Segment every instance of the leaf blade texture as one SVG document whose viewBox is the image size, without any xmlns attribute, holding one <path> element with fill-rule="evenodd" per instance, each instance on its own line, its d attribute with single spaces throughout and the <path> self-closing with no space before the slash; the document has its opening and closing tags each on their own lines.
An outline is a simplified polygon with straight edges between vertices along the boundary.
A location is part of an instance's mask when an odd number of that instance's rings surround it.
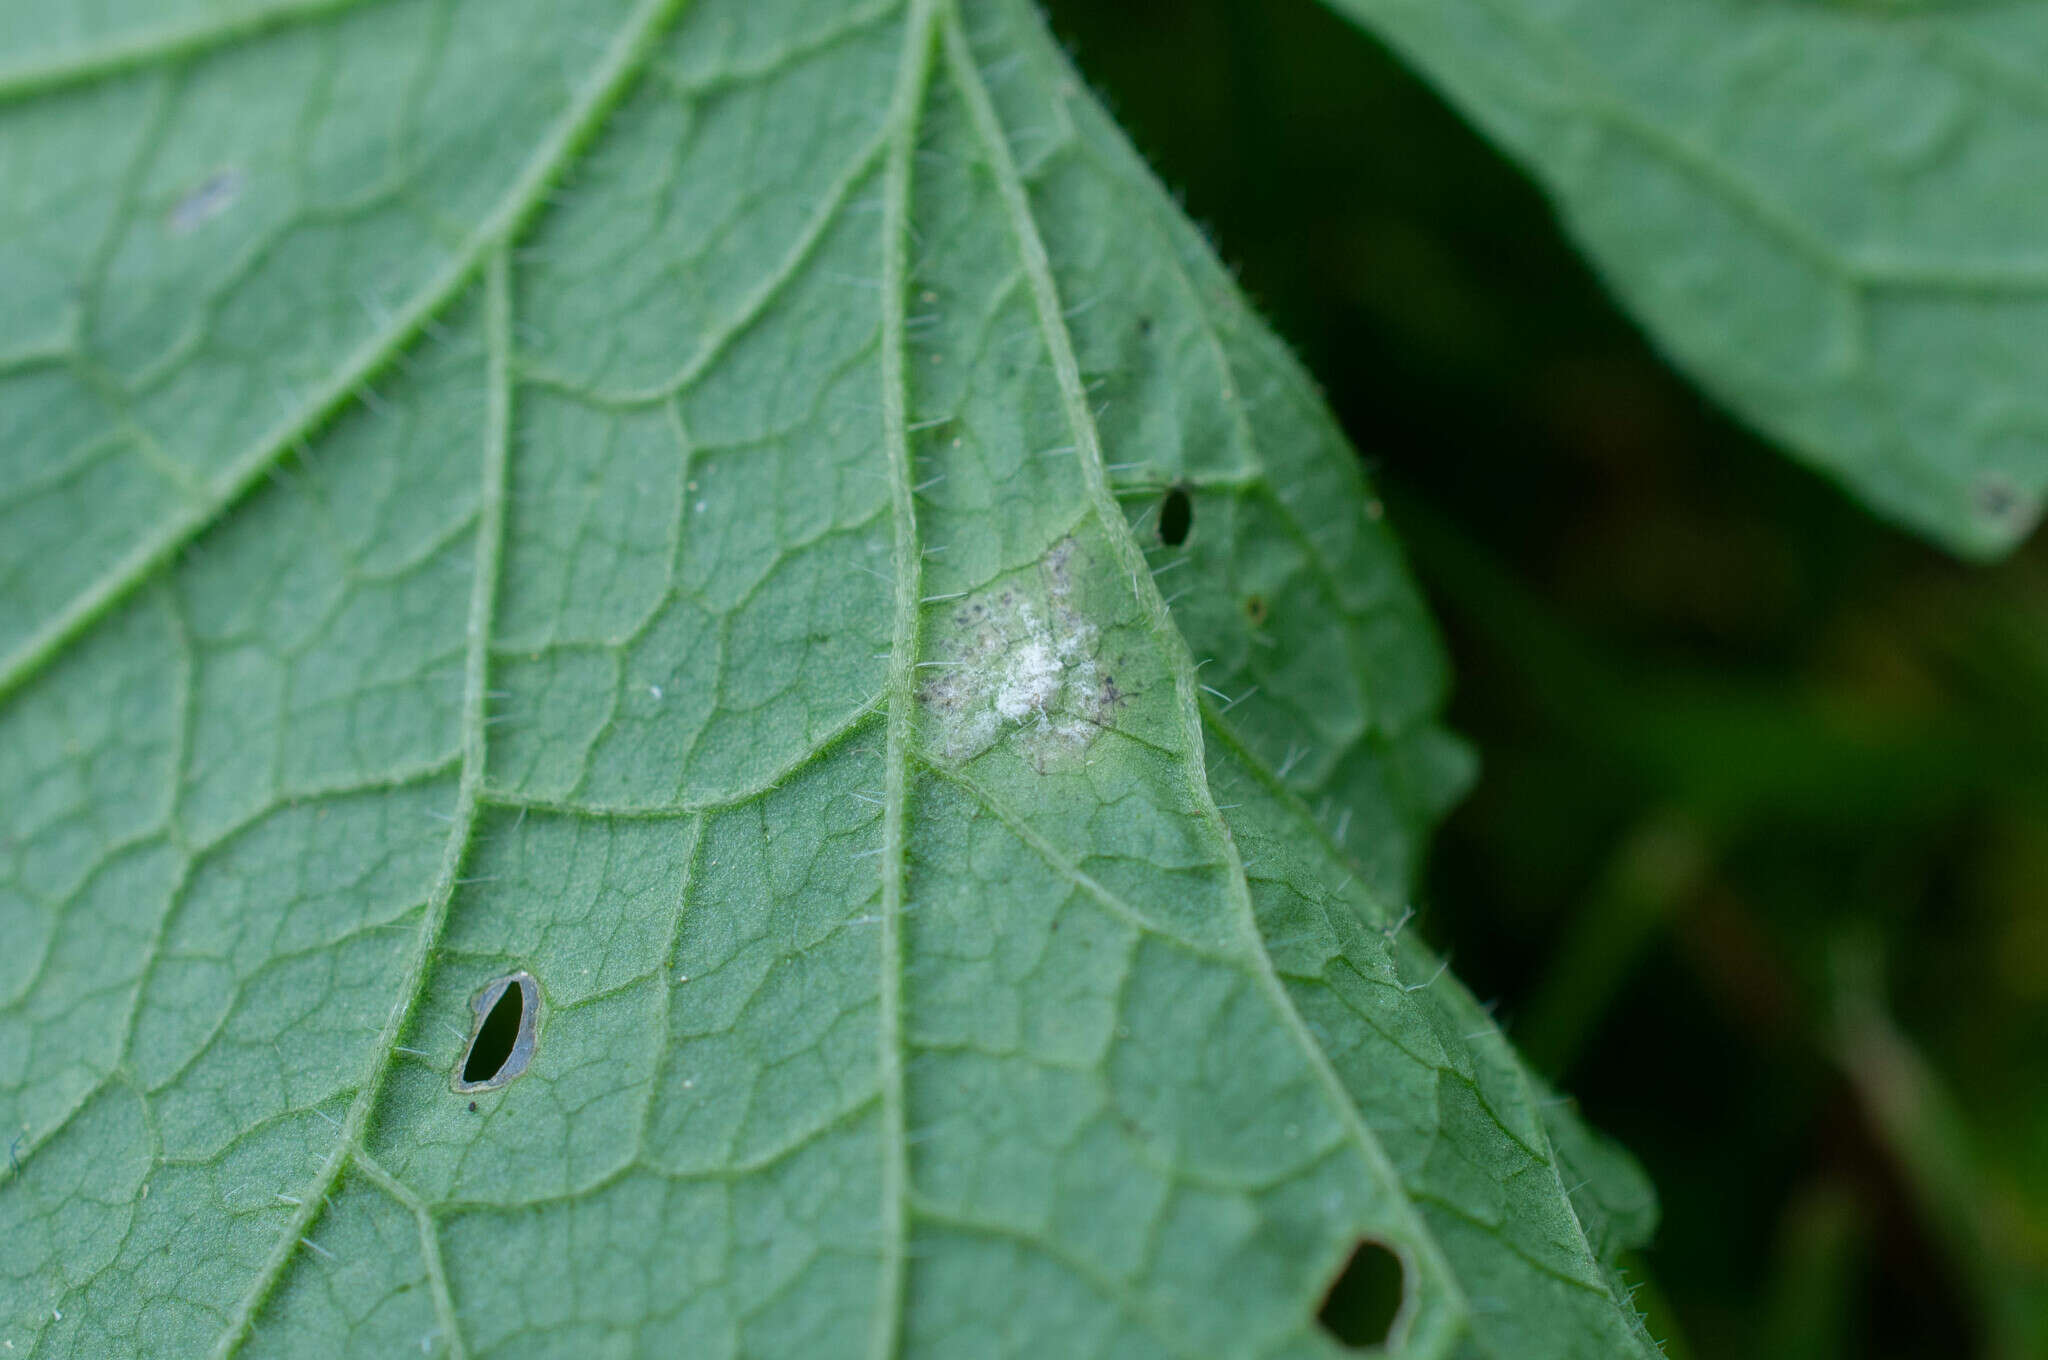
<svg viewBox="0 0 2048 1360">
<path fill-rule="evenodd" d="M 1319 1294 L 1359 1239 L 1396 1248 L 1409 1275 L 1401 1354 L 1648 1354 L 1615 1263 L 1653 1212 L 1639 1176 L 1544 1093 L 1399 913 L 1421 836 L 1466 776 L 1463 750 L 1438 727 L 1443 662 L 1397 550 L 1321 403 L 1020 5 L 392 4 L 162 13 L 22 49 L 0 112 L 49 201 L 11 224 L 24 243 L 0 396 L 11 429 L 0 753 L 7 849 L 0 1112 L 20 1132 L 0 1187 L 6 1339 L 25 1355 L 519 1353 L 1325 1355 Z M 520 971 L 538 987 L 529 1066 L 497 1089 L 452 1091 L 482 989 Z M 1156 517 L 1170 487 L 1193 507 L 1183 543 L 1163 543 Z"/>
<path fill-rule="evenodd" d="M 1446 6 L 1394 0 L 1332 0 L 1333 7 L 1385 38 L 1543 185 L 1569 232 L 1662 350 L 1719 401 L 1882 515 L 1966 556 L 1988 557 L 2009 550 L 2039 521 L 2048 474 L 2048 195 L 2029 170 L 2048 127 L 2038 79 L 2048 48 L 2048 11 L 2034 4 L 1730 1 L 1674 6 L 1631 0 L 1463 0 Z"/>
</svg>

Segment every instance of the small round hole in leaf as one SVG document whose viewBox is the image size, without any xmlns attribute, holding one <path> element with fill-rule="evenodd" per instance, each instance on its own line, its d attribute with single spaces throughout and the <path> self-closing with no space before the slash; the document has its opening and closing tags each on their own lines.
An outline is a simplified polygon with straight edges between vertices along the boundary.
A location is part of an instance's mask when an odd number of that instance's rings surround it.
<svg viewBox="0 0 2048 1360">
<path fill-rule="evenodd" d="M 1331 1337 L 1349 1349 L 1365 1350 L 1385 1346 L 1399 1316 L 1406 1296 L 1406 1271 L 1401 1256 L 1384 1244 L 1373 1240 L 1359 1241 L 1328 1287 L 1316 1319 Z"/>
<path fill-rule="evenodd" d="M 457 1093 L 497 1089 L 523 1074 L 530 1063 L 537 1040 L 538 985 L 529 973 L 520 971 L 492 980 L 472 998 L 473 1023 L 470 1040 L 453 1084 Z"/>
<path fill-rule="evenodd" d="M 1183 488 L 1173 487 L 1166 492 L 1160 506 L 1158 531 L 1161 542 L 1169 546 L 1179 546 L 1185 542 L 1192 527 L 1193 508 L 1191 499 Z"/>
</svg>

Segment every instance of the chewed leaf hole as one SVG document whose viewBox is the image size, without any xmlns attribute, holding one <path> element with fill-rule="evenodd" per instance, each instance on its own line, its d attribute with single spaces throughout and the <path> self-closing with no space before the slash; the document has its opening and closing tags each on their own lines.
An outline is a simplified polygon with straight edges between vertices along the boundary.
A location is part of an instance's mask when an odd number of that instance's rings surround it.
<svg viewBox="0 0 2048 1360">
<path fill-rule="evenodd" d="M 1406 1297 L 1406 1271 L 1401 1256 L 1384 1244 L 1370 1239 L 1359 1241 L 1328 1287 L 1317 1320 L 1331 1337 L 1348 1348 L 1363 1350 L 1385 1346 L 1400 1314 Z"/>
<path fill-rule="evenodd" d="M 511 1059 L 524 1015 L 523 998 L 519 987 L 504 987 L 472 1042 L 464 1064 L 462 1079 L 465 1083 L 476 1084 L 486 1082 L 501 1074 Z"/>
<path fill-rule="evenodd" d="M 474 1018 L 471 1037 L 453 1084 L 457 1093 L 497 1089 L 521 1075 L 528 1067 L 535 1049 L 539 992 L 531 974 L 521 971 L 492 980 L 471 999 Z"/>
<path fill-rule="evenodd" d="M 1191 499 L 1183 488 L 1173 486 L 1165 494 L 1160 506 L 1158 531 L 1161 542 L 1169 546 L 1179 546 L 1185 542 L 1192 527 L 1193 507 Z"/>
</svg>

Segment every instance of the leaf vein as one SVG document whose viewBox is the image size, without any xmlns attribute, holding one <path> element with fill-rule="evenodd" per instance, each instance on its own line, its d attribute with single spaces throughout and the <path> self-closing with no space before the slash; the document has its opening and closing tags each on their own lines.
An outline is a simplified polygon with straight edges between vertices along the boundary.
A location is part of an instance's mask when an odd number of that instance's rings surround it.
<svg viewBox="0 0 2048 1360">
<path fill-rule="evenodd" d="M 218 1360 L 234 1355 L 252 1331 L 253 1318 L 279 1280 L 351 1155 L 358 1150 L 403 1029 L 411 1018 L 443 928 L 475 823 L 485 767 L 489 642 L 502 562 L 505 490 L 510 444 L 510 351 L 511 303 L 508 258 L 502 246 L 489 257 L 486 270 L 485 325 L 488 337 L 487 398 L 474 572 L 466 633 L 461 772 L 454 815 L 440 869 L 394 1005 L 373 1047 L 335 1143 L 250 1288 L 243 1295 L 213 1348 Z"/>
<path fill-rule="evenodd" d="M 913 676 L 917 653 L 922 560 L 914 502 L 908 432 L 905 322 L 912 162 L 932 61 L 936 0 L 914 0 L 905 25 L 903 54 L 891 103 L 881 233 L 881 402 L 894 531 L 895 605 L 886 689 L 887 710 L 879 944 L 878 1071 L 882 1099 L 881 1248 L 877 1304 L 869 1346 L 870 1360 L 891 1360 L 901 1350 L 905 1320 L 910 1196 L 902 1006 L 906 811 Z"/>
<path fill-rule="evenodd" d="M 508 191 L 428 282 L 348 356 L 317 390 L 236 456 L 210 481 L 206 499 L 175 511 L 0 660 L 0 698 L 14 690 L 111 605 L 118 602 L 245 493 L 287 451 L 315 429 L 363 383 L 384 368 L 474 276 L 488 255 L 511 239 L 544 202 L 557 177 L 638 72 L 647 50 L 681 0 L 642 0 L 591 75 L 528 160 Z"/>
<path fill-rule="evenodd" d="M 1470 1308 L 1437 1240 L 1403 1196 L 1399 1174 L 1290 1000 L 1258 933 L 1242 863 L 1235 842 L 1209 788 L 1194 666 L 1108 482 L 1099 436 L 1089 405 L 1047 253 L 1001 124 L 956 15 L 946 30 L 946 54 L 950 72 L 965 101 L 998 189 L 1032 294 L 1076 447 L 1080 469 L 1099 518 L 1172 669 L 1187 749 L 1183 756 L 1190 800 L 1216 833 L 1228 863 L 1230 895 L 1244 949 L 1263 994 L 1309 1066 L 1334 1114 L 1344 1125 L 1366 1168 L 1381 1182 L 1406 1222 L 1418 1250 L 1430 1255 L 1433 1274 L 1451 1291 L 1446 1310 L 1469 1319 Z"/>
</svg>

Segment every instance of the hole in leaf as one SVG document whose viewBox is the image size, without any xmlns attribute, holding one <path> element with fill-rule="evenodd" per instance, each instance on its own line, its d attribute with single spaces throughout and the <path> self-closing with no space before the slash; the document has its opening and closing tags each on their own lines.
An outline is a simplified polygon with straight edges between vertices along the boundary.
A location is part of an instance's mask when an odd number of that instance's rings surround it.
<svg viewBox="0 0 2048 1360">
<path fill-rule="evenodd" d="M 1322 1328 L 1344 1347 L 1361 1350 L 1385 1346 L 1400 1314 L 1406 1295 L 1405 1267 L 1401 1256 L 1381 1242 L 1362 1239 L 1329 1285 L 1317 1316 Z"/>
<path fill-rule="evenodd" d="M 538 986 L 530 974 L 521 971 L 490 981 L 471 1001 L 475 1018 L 470 1041 L 453 1085 L 457 1092 L 471 1092 L 499 1088 L 523 1074 L 530 1062 L 536 1042 Z"/>
<path fill-rule="evenodd" d="M 462 1081 L 474 1085 L 489 1081 L 500 1074 L 511 1058 L 518 1036 L 524 1009 L 522 991 L 514 985 L 503 988 L 473 1041 L 463 1067 Z"/>
<path fill-rule="evenodd" d="M 1161 542 L 1170 546 L 1178 546 L 1185 542 L 1191 529 L 1193 516 L 1192 501 L 1184 489 L 1174 486 L 1167 491 L 1161 504 L 1158 531 Z"/>
</svg>

